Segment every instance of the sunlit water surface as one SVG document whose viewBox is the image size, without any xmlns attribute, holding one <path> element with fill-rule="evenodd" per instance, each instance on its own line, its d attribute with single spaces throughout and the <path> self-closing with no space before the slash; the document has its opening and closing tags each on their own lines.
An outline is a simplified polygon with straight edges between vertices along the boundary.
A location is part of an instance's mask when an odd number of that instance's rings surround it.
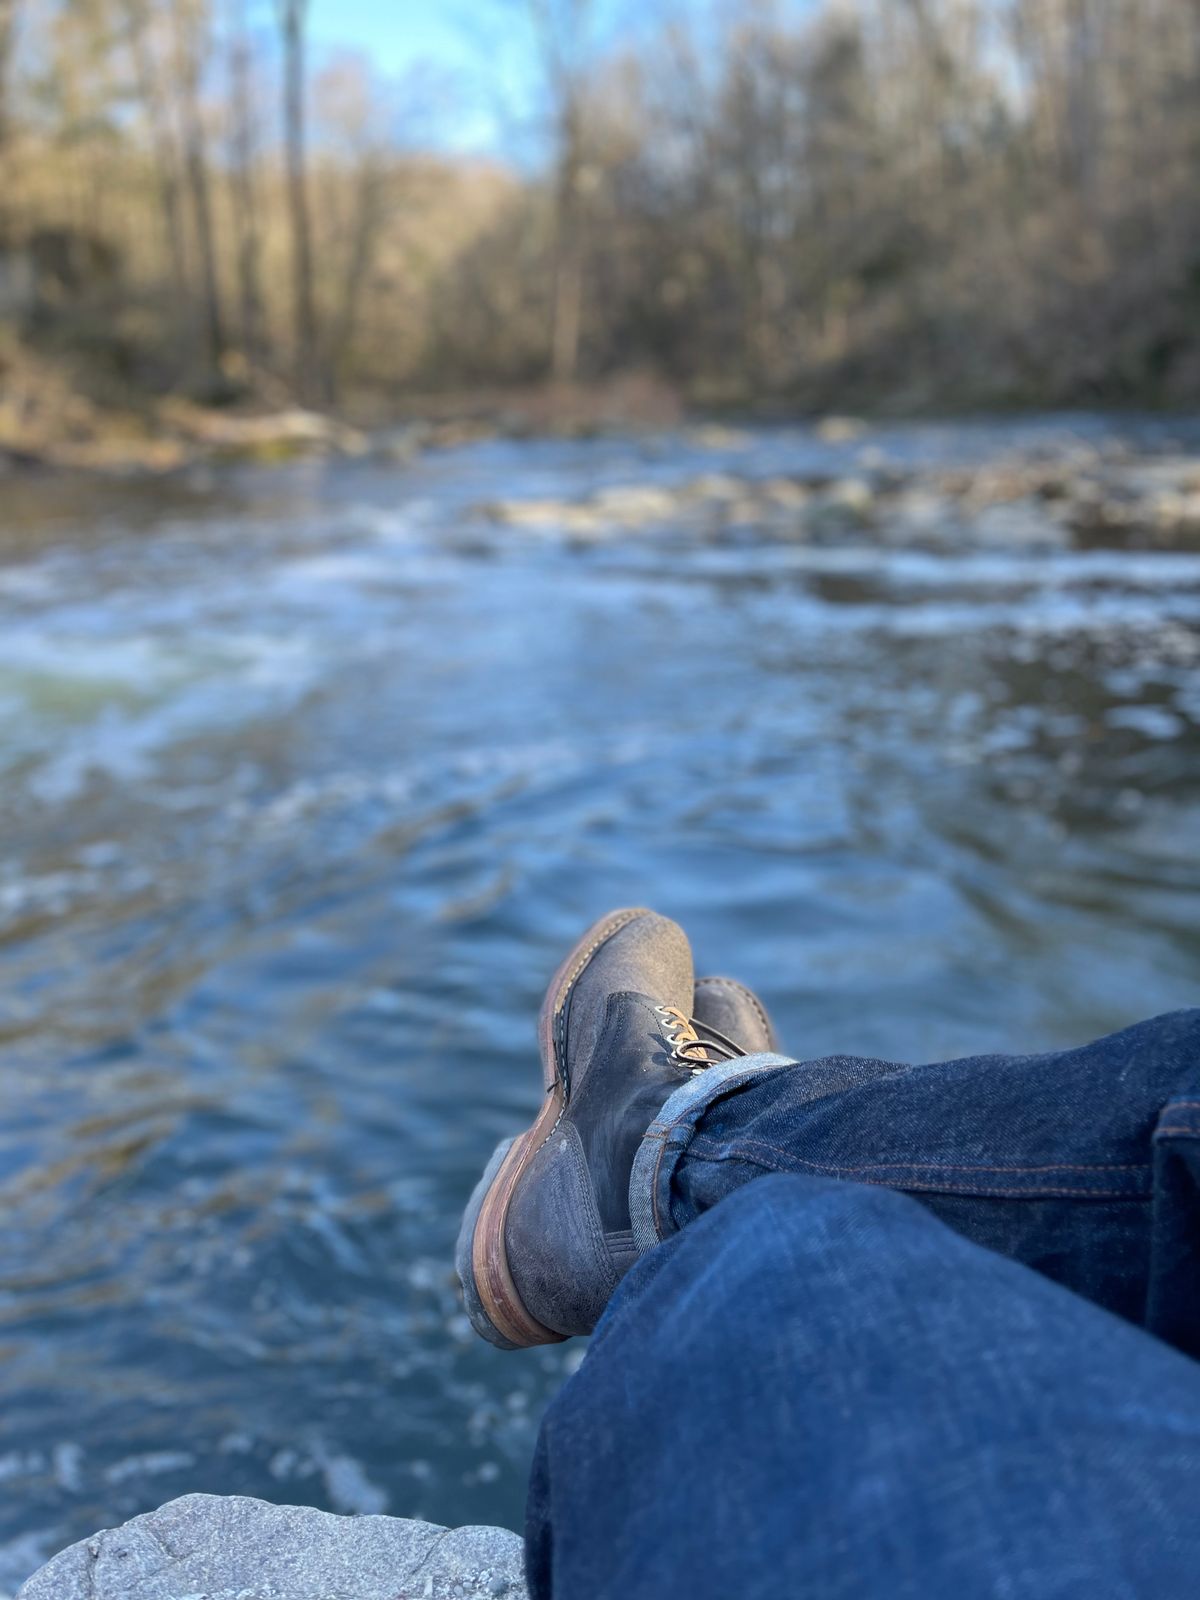
<svg viewBox="0 0 1200 1600">
<path fill-rule="evenodd" d="M 563 495 L 726 468 L 756 474 L 852 463 L 855 451 L 787 431 L 763 434 L 729 460 L 682 442 L 490 445 L 428 457 L 416 466 L 314 465 L 126 487 L 26 482 L 7 489 L 0 529 L 0 1592 L 63 1543 L 193 1489 L 328 1507 L 520 1526 L 526 1464 L 541 1408 L 580 1357 L 575 1344 L 511 1357 L 477 1344 L 457 1303 L 449 1258 L 463 1198 L 495 1140 L 527 1119 L 539 1096 L 533 1020 L 545 980 L 579 926 L 613 904 L 648 901 L 686 923 L 704 966 L 758 984 L 793 1052 L 861 1051 L 902 1058 L 1067 1044 L 1195 999 L 1200 943 L 1200 555 L 879 552 L 864 540 L 818 550 L 764 537 L 702 543 L 666 532 L 589 545 L 498 527 L 472 509 L 499 495 Z M 1020 429 L 903 429 L 874 440 L 902 461 L 976 459 L 1008 443 L 1107 427 L 1050 420 Z"/>
</svg>

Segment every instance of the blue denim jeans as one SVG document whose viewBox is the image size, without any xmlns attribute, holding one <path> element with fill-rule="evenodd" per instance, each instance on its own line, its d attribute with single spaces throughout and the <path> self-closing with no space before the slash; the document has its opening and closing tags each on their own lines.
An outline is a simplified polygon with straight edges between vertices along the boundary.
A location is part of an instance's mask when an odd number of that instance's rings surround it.
<svg viewBox="0 0 1200 1600">
<path fill-rule="evenodd" d="M 584 1362 L 546 1414 L 533 1467 L 527 1518 L 528 1577 L 536 1600 L 815 1596 L 825 1600 L 1117 1597 L 1189 1600 L 1200 1591 L 1200 1107 L 1200 1011 L 1171 1014 L 1071 1052 L 910 1066 L 844 1057 L 797 1063 L 755 1056 L 708 1070 L 671 1097 L 641 1145 L 630 1190 L 636 1236 L 644 1255 L 612 1300 Z"/>
</svg>

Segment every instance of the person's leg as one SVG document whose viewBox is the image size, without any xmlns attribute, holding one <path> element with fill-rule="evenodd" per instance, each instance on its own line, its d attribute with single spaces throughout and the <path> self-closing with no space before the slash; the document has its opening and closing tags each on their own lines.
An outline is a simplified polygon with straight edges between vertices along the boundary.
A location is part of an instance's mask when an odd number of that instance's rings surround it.
<svg viewBox="0 0 1200 1600">
<path fill-rule="evenodd" d="M 819 1595 L 825 1600 L 1086 1600 L 1191 1600 L 1200 1570 L 1196 1486 L 1200 1463 L 1200 1369 L 1163 1344 L 1022 1267 L 973 1245 L 901 1194 L 816 1177 L 759 1175 L 644 1257 L 617 1290 L 581 1368 L 548 1409 L 530 1483 L 526 1558 L 534 1600 L 654 1600 L 677 1594 L 693 1600 Z"/>
<path fill-rule="evenodd" d="M 779 1057 L 750 1056 L 713 1066 L 674 1092 L 648 1130 L 637 1156 L 629 1191 L 635 1239 L 643 1251 L 672 1236 L 744 1185 L 778 1172 L 824 1176 L 905 1191 L 966 1237 L 1040 1272 L 1104 1307 L 1148 1328 L 1191 1354 L 1200 1354 L 1200 1009 L 1160 1017 L 1075 1050 L 1039 1056 L 982 1057 L 918 1066 L 844 1057 L 781 1065 Z"/>
<path fill-rule="evenodd" d="M 756 996 L 726 979 L 695 981 L 690 946 L 679 925 L 643 908 L 624 908 L 602 918 L 575 941 L 546 991 L 538 1029 L 544 1095 L 531 1127 L 498 1148 L 467 1204 L 455 1256 L 466 1308 L 476 1331 L 502 1349 L 544 1343 L 592 1331 L 616 1285 L 639 1257 L 736 1189 L 773 1171 L 828 1175 L 908 1191 L 969 1238 L 1018 1260 L 1195 1354 L 1200 1344 L 1200 1011 L 1175 1013 L 1072 1051 L 1039 1056 L 974 1058 L 916 1067 L 847 1056 L 798 1063 L 776 1054 L 774 1032 Z"/>
</svg>

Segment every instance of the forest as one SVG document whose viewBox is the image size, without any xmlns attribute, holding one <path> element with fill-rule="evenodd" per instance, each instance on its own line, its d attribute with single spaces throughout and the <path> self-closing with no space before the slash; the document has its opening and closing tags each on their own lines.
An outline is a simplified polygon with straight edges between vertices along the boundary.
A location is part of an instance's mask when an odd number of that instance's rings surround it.
<svg viewBox="0 0 1200 1600">
<path fill-rule="evenodd" d="M 362 56 L 313 49 L 305 0 L 0 0 L 0 386 L 52 369 L 93 400 L 184 395 L 213 404 L 252 398 L 324 408 L 395 405 L 404 396 L 608 382 L 621 375 L 646 374 L 694 406 L 904 410 L 1030 406 L 1194 406 L 1200 390 L 1200 0 L 833 0 L 800 9 L 759 0 L 717 13 L 690 6 L 644 11 L 635 29 L 610 26 L 593 0 L 486 0 L 501 25 L 528 30 L 539 80 L 519 150 L 461 154 L 438 131 L 471 109 L 451 93 L 428 112 L 420 83 L 388 81 Z"/>
</svg>

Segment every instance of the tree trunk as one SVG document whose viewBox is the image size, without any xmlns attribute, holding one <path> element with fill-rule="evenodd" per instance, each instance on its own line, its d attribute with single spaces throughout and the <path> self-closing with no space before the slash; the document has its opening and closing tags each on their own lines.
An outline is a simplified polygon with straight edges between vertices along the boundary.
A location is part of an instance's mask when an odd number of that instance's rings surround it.
<svg viewBox="0 0 1200 1600">
<path fill-rule="evenodd" d="M 146 0 L 125 0 L 125 14 L 137 88 L 149 124 L 155 155 L 155 170 L 173 281 L 183 310 L 183 343 L 189 347 L 193 345 L 195 331 L 189 266 L 185 235 L 180 173 L 181 162 L 159 70 L 153 58 L 149 37 L 149 13 Z"/>
<path fill-rule="evenodd" d="M 382 176 L 375 161 L 367 155 L 360 172 L 357 188 L 355 215 L 348 265 L 343 280 L 342 294 L 329 354 L 331 389 L 339 387 L 347 366 L 359 314 L 363 290 L 374 259 L 382 217 Z"/>
<path fill-rule="evenodd" d="M 323 391 L 318 362 L 318 335 L 313 282 L 313 255 L 307 181 L 306 135 L 305 30 L 308 0 L 278 0 L 284 52 L 284 124 L 288 193 L 292 243 L 297 392 L 302 400 L 311 404 L 321 402 Z"/>
<path fill-rule="evenodd" d="M 246 361 L 253 370 L 262 366 L 266 356 L 265 311 L 261 285 L 258 204 L 254 175 L 256 144 L 255 122 L 250 83 L 251 61 L 244 0 L 233 0 L 229 65 L 231 126 L 231 177 L 234 219 L 237 236 L 237 258 L 241 338 Z"/>
<path fill-rule="evenodd" d="M 553 231 L 549 294 L 549 368 L 554 380 L 567 383 L 577 376 L 583 307 L 584 247 L 582 236 L 584 224 L 585 106 L 587 40 L 593 0 L 525 0 L 552 108 L 553 166 Z"/>
<path fill-rule="evenodd" d="M 0 0 L 0 153 L 6 142 L 9 126 L 9 109 L 10 73 L 15 41 L 15 24 L 16 0 Z"/>
<path fill-rule="evenodd" d="M 563 111 L 558 170 L 555 187 L 554 244 L 552 275 L 551 329 L 551 371 L 557 382 L 572 382 L 577 375 L 582 307 L 583 249 L 580 197 L 580 142 L 577 106 L 569 101 Z"/>
<path fill-rule="evenodd" d="M 226 347 L 219 284 L 207 151 L 199 98 L 199 77 L 207 45 L 194 14 L 186 15 L 188 0 L 175 0 L 174 15 L 184 148 L 184 165 L 190 197 L 200 270 L 206 352 L 213 369 L 219 371 Z"/>
<path fill-rule="evenodd" d="M 552 376 L 558 382 L 572 382 L 577 375 L 582 303 L 582 243 L 572 234 L 577 225 L 577 215 L 571 210 L 560 209 L 557 220 L 552 299 L 551 358 Z"/>
<path fill-rule="evenodd" d="M 15 45 L 15 28 L 16 0 L 0 0 L 0 244 L 4 243 L 13 224 L 12 184 L 7 174 L 7 147 L 11 121 L 10 95 L 11 91 L 11 71 Z"/>
</svg>

